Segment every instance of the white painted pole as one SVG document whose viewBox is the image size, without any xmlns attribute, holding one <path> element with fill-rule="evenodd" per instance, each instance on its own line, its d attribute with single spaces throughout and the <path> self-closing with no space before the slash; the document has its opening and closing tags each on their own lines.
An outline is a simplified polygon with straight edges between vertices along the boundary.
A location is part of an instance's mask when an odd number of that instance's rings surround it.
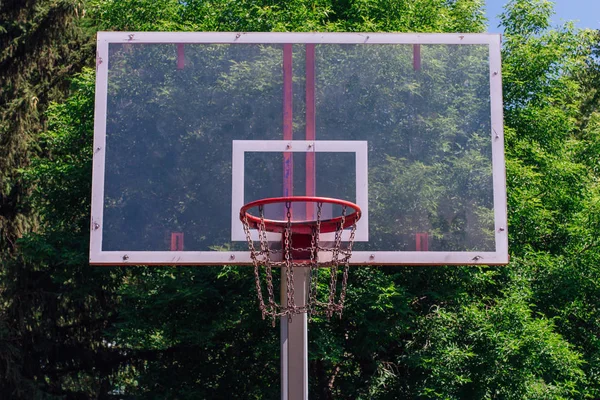
<svg viewBox="0 0 600 400">
<path fill-rule="evenodd" d="M 289 331 L 287 317 L 280 317 L 280 368 L 281 390 L 281 400 L 288 400 L 288 333 Z M 286 279 L 285 268 L 281 268 L 281 289 L 280 304 L 285 305 L 287 300 Z"/>
<path fill-rule="evenodd" d="M 293 316 L 290 323 L 287 316 L 280 318 L 281 346 L 281 400 L 308 400 L 308 344 L 307 317 L 306 312 Z M 294 271 L 294 298 L 296 306 L 304 306 L 306 301 L 309 273 L 309 268 L 296 268 Z M 286 304 L 287 299 L 285 267 L 281 269 L 282 275 L 281 304 Z"/>
</svg>

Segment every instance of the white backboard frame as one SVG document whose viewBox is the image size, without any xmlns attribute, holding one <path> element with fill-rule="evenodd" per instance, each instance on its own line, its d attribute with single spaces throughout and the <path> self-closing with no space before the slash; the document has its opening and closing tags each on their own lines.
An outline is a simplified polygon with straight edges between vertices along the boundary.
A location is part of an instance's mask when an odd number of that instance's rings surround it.
<svg viewBox="0 0 600 400">
<path fill-rule="evenodd" d="M 173 32 L 98 32 L 97 48 L 93 168 L 90 243 L 90 264 L 99 265 L 247 265 L 252 263 L 249 252 L 205 251 L 102 251 L 105 158 L 109 43 L 282 43 L 409 44 L 476 44 L 489 45 L 489 71 L 491 102 L 491 132 L 495 235 L 496 250 L 492 252 L 381 251 L 367 252 L 354 252 L 350 261 L 352 265 L 503 265 L 509 262 L 508 247 L 506 185 L 504 146 L 500 38 L 499 34 L 355 33 L 260 33 L 226 32 L 187 33 Z"/>
</svg>

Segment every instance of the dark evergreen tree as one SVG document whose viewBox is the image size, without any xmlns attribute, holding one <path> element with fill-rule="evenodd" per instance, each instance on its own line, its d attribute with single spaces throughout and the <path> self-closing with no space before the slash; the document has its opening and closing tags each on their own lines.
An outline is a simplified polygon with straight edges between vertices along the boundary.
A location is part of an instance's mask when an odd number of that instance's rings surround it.
<svg viewBox="0 0 600 400">
<path fill-rule="evenodd" d="M 85 187 L 85 181 L 57 198 L 33 181 L 24 178 L 24 170 L 31 167 L 32 156 L 54 161 L 56 150 L 49 141 L 39 139 L 48 127 L 48 108 L 51 102 L 63 100 L 68 91 L 70 78 L 85 65 L 93 65 L 94 51 L 93 32 L 82 25 L 84 10 L 81 2 L 68 0 L 60 1 L 33 0 L 21 1 L 0 1 L 0 291 L 2 298 L 0 302 L 0 390 L 1 398 L 42 398 L 46 395 L 64 396 L 67 388 L 73 393 L 78 393 L 76 378 L 80 367 L 73 360 L 79 357 L 90 359 L 84 346 L 77 346 L 78 338 L 86 336 L 85 331 L 101 332 L 97 314 L 84 302 L 83 291 L 76 301 L 61 286 L 60 272 L 48 266 L 60 264 L 67 275 L 74 273 L 68 266 L 76 257 L 65 249 L 76 249 L 85 261 L 85 249 L 75 241 L 68 240 L 77 232 L 67 230 L 65 237 L 56 231 L 58 226 L 66 226 L 65 221 L 49 218 L 48 211 L 30 197 L 36 187 L 48 205 L 52 201 L 56 206 L 86 199 L 75 189 Z M 51 244 L 32 232 L 39 232 L 62 242 L 65 247 L 53 250 Z M 75 121 L 84 129 L 90 129 L 83 115 Z M 85 323 L 77 323 L 76 313 L 85 314 Z M 28 234 L 28 238 L 19 244 L 19 239 Z M 85 290 L 77 285 L 77 291 Z"/>
<path fill-rule="evenodd" d="M 103 398 L 114 388 L 109 379 L 124 357 L 112 348 L 104 333 L 115 319 L 118 300 L 114 288 L 121 283 L 122 275 L 119 269 L 90 268 L 87 261 L 91 162 L 91 141 L 93 121 L 93 71 L 87 70 L 73 81 L 72 94 L 63 104 L 52 104 L 47 111 L 48 121 L 47 130 L 39 136 L 39 143 L 51 150 L 43 157 L 35 157 L 23 175 L 24 182 L 33 188 L 30 200 L 39 217 L 39 232 L 28 234 L 18 241 L 18 247 L 13 257 L 2 259 L 2 302 L 0 318 L 0 375 L 0 392 L 15 399 L 50 398 Z"/>
<path fill-rule="evenodd" d="M 38 145 L 37 137 L 45 128 L 45 112 L 50 102 L 63 99 L 68 87 L 68 78 L 92 62 L 94 53 L 91 31 L 83 28 L 79 22 L 84 13 L 81 2 L 68 0 L 57 1 L 39 0 L 16 1 L 8 0 L 0 3 L 0 197 L 0 255 L 13 249 L 16 241 L 22 234 L 35 228 L 35 216 L 25 199 L 29 190 L 21 179 L 20 170 L 28 166 L 31 155 L 45 150 Z"/>
</svg>

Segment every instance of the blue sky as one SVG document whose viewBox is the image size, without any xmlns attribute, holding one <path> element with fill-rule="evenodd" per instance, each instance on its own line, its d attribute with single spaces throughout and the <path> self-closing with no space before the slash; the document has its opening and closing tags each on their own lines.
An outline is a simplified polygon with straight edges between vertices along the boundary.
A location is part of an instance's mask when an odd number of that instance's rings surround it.
<svg viewBox="0 0 600 400">
<path fill-rule="evenodd" d="M 552 18 L 552 25 L 557 25 L 567 21 L 575 20 L 577 28 L 585 28 L 600 29 L 600 0 L 554 0 L 555 6 L 554 5 L 555 14 Z M 499 23 L 497 15 L 503 12 L 503 7 L 509 0 L 485 0 L 487 11 L 487 15 L 489 22 L 489 32 L 496 33 L 502 32 L 502 28 L 496 28 Z"/>
</svg>

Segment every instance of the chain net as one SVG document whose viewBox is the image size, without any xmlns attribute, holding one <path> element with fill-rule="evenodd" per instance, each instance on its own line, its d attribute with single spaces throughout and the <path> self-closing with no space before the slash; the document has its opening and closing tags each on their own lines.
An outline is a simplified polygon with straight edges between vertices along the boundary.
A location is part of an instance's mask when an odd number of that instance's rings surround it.
<svg viewBox="0 0 600 400">
<path fill-rule="evenodd" d="M 315 220 L 307 223 L 311 228 L 309 247 L 295 247 L 293 241 L 297 234 L 293 234 L 291 202 L 287 201 L 285 204 L 287 220 L 282 236 L 282 249 L 272 249 L 267 239 L 267 230 L 265 226 L 264 207 L 258 206 L 260 221 L 256 226 L 259 240 L 255 243 L 250 232 L 250 226 L 247 215 L 241 218 L 254 267 L 254 276 L 259 306 L 263 319 L 270 316 L 274 327 L 276 318 L 286 316 L 290 322 L 293 315 L 306 313 L 311 317 L 318 314 L 323 314 L 328 318 L 337 315 L 341 317 L 345 299 L 348 280 L 349 264 L 356 231 L 356 222 L 351 226 L 349 240 L 343 244 L 342 239 L 343 229 L 347 214 L 347 206 L 342 206 L 340 223 L 334 232 L 334 241 L 320 242 L 321 221 L 323 202 L 317 202 L 317 215 Z M 303 305 L 297 305 L 295 299 L 294 270 L 298 268 L 308 268 L 308 292 Z M 284 268 L 281 279 L 284 279 L 286 297 L 283 303 L 276 301 L 273 280 L 273 268 Z M 319 293 L 319 271 L 329 269 L 328 289 L 327 293 Z M 342 277 L 340 286 L 338 282 L 340 272 Z"/>
</svg>

